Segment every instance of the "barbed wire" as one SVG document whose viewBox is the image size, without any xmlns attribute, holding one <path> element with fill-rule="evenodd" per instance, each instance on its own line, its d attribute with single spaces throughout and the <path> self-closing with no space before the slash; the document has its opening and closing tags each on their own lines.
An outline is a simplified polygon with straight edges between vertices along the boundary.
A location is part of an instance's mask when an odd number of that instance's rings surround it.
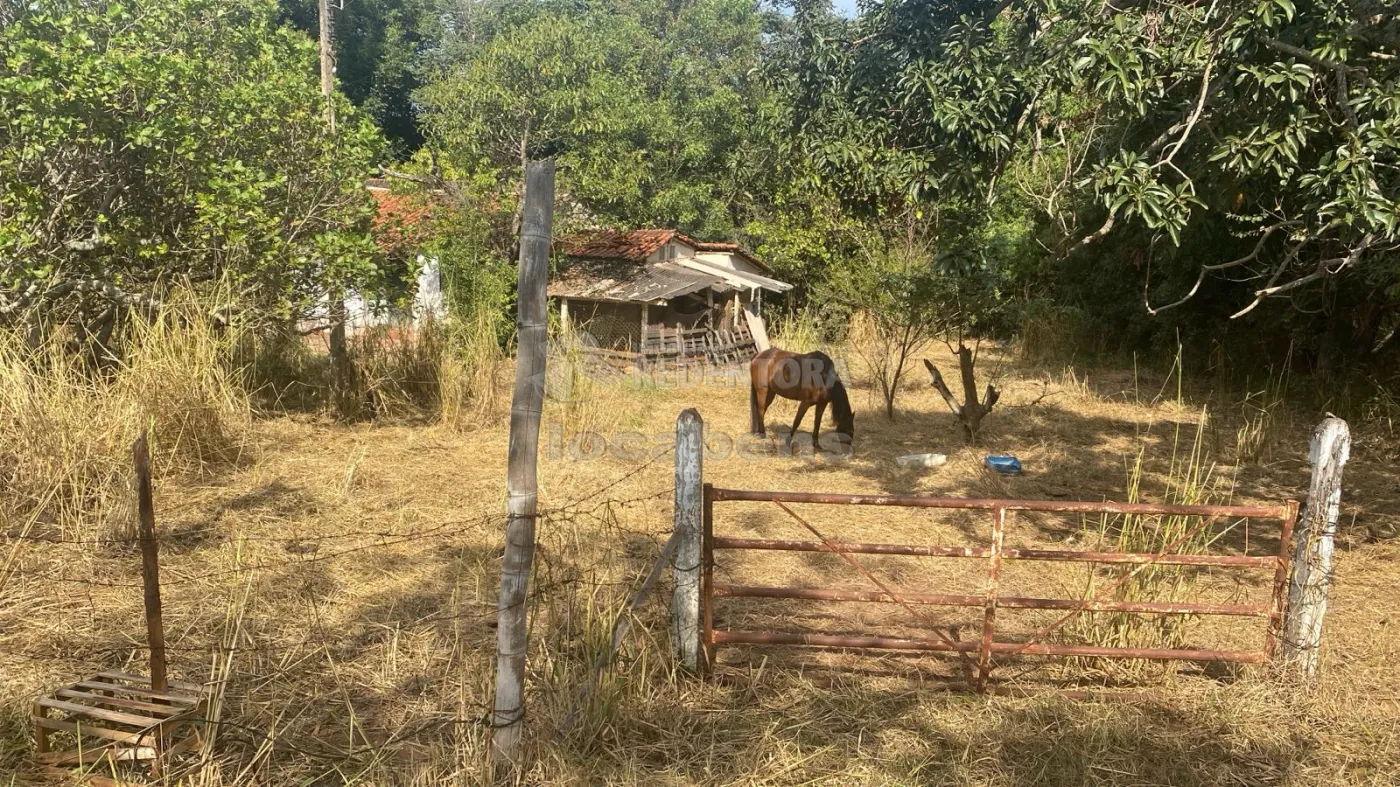
<svg viewBox="0 0 1400 787">
<path fill-rule="evenodd" d="M 503 512 L 450 520 L 417 530 L 379 529 L 306 535 L 269 536 L 231 532 L 218 526 L 177 532 L 177 538 L 191 538 L 203 533 L 226 535 L 230 542 L 261 541 L 300 545 L 355 540 L 370 540 L 344 548 L 190 574 L 168 567 L 162 586 L 179 587 L 235 575 L 299 568 L 380 550 L 389 550 L 429 539 L 441 539 L 449 543 L 493 525 L 504 525 L 509 517 Z M 470 703 L 471 714 L 434 714 L 394 730 L 373 730 L 357 724 L 359 735 L 380 740 L 362 747 L 336 747 L 310 736 L 313 746 L 289 744 L 285 729 L 276 733 L 242 720 L 207 718 L 200 721 L 254 747 L 270 746 L 281 752 L 327 762 L 341 762 L 449 728 L 467 725 L 485 729 L 517 723 L 526 713 L 525 706 L 503 717 L 485 703 Z M 671 495 L 669 486 L 625 497 L 606 496 L 663 458 L 663 453 L 584 494 L 557 505 L 541 507 L 535 517 L 547 522 L 593 521 L 610 531 L 653 538 L 670 527 L 630 528 L 621 525 L 616 513 Z M 312 654 L 321 649 L 333 648 L 347 638 L 342 632 L 327 629 L 316 610 L 315 595 L 306 597 L 316 624 L 305 627 L 308 636 L 296 643 L 223 642 L 197 643 L 182 641 L 166 643 L 164 651 L 193 661 L 236 654 L 254 654 L 283 665 L 297 653 Z M 151 647 L 145 642 L 73 643 L 52 650 L 0 646 L 0 656 L 48 665 L 67 664 L 86 670 L 140 662 Z M 610 581 L 597 577 L 568 576 L 534 582 L 522 605 L 539 605 L 566 589 L 585 583 L 591 588 L 610 586 L 629 588 L 636 584 L 630 579 Z M 396 626 L 421 627 L 443 622 L 472 621 L 494 618 L 502 612 L 497 602 L 480 602 L 479 609 L 463 608 L 462 602 L 453 602 L 457 609 L 394 621 Z M 70 576 L 50 571 L 28 571 L 12 565 L 8 578 L 22 582 L 50 582 L 94 587 L 141 588 L 141 582 Z M 136 544 L 137 537 L 90 539 L 9 534 L 0 541 L 91 547 L 103 544 Z M 230 665 L 213 685 L 227 690 L 232 680 L 269 678 L 265 672 L 236 669 Z M 547 551 L 539 551 L 539 566 L 546 571 L 552 559 Z M 248 696 L 249 689 L 225 695 L 227 699 Z M 100 603 L 89 594 L 87 603 L 96 611 Z M 272 680 L 284 671 L 276 668 Z"/>
</svg>

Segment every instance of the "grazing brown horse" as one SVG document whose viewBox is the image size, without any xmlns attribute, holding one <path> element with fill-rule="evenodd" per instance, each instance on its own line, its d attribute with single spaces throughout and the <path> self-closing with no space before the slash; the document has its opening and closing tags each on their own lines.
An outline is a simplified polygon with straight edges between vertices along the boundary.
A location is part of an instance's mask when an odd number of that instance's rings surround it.
<svg viewBox="0 0 1400 787">
<path fill-rule="evenodd" d="M 831 404 L 837 432 L 853 442 L 854 435 L 854 416 L 846 391 L 836 372 L 834 362 L 821 351 L 802 354 L 771 348 L 757 354 L 751 362 L 751 430 L 756 435 L 765 435 L 764 416 L 776 395 L 799 402 L 792 430 L 794 436 L 809 406 L 816 405 L 813 439 L 814 451 L 819 445 L 821 420 L 827 404 Z"/>
</svg>

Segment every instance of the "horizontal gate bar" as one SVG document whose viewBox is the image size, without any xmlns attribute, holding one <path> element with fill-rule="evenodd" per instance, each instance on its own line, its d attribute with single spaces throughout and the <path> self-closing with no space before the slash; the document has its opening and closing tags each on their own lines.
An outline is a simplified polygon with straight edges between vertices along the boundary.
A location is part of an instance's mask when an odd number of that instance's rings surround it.
<svg viewBox="0 0 1400 787">
<path fill-rule="evenodd" d="M 1108 601 L 1088 602 L 1083 600 L 1024 597 L 998 597 L 998 608 L 1061 610 L 1077 609 L 1150 614 L 1194 614 L 1251 617 L 1267 617 L 1272 612 L 1268 606 L 1189 603 Z M 880 591 L 850 591 L 830 589 L 714 584 L 712 591 L 714 597 L 776 598 L 783 599 L 895 603 L 888 595 Z M 900 593 L 900 600 L 913 604 L 959 607 L 982 607 L 985 603 L 985 597 L 971 595 Z"/>
<path fill-rule="evenodd" d="M 715 644 L 796 645 L 837 648 L 912 650 L 942 652 L 976 652 L 981 645 L 975 641 L 955 642 L 951 644 L 943 641 L 922 639 L 904 639 L 881 637 L 737 631 L 716 629 L 713 634 Z"/>
<path fill-rule="evenodd" d="M 1275 568 L 1278 560 L 1276 556 L 1215 555 L 1101 552 L 1027 549 L 1006 549 L 1003 554 L 1005 559 L 1072 561 L 1103 563 L 1127 563 L 1134 564 L 1151 563 L 1169 565 Z"/>
<path fill-rule="evenodd" d="M 951 644 L 934 640 L 889 638 L 884 637 L 715 630 L 713 636 L 715 644 L 798 645 L 831 648 L 908 650 L 939 652 L 979 650 L 980 644 L 974 641 L 958 642 Z M 992 643 L 991 652 L 1017 655 L 1074 656 L 1157 660 L 1218 661 L 1241 663 L 1265 663 L 1266 657 L 1263 652 L 1145 648 L 1119 648 L 1098 646 L 1003 643 Z"/>
<path fill-rule="evenodd" d="M 855 554 L 883 554 L 946 557 L 987 557 L 990 549 L 979 547 L 956 547 L 869 543 L 831 542 L 831 546 L 819 541 L 807 541 L 739 538 L 715 536 L 712 541 L 714 549 L 743 549 L 811 552 L 845 552 Z"/>
<path fill-rule="evenodd" d="M 947 557 L 987 557 L 991 551 L 986 548 L 867 543 L 832 542 L 762 539 L 754 539 L 714 536 L 713 549 L 739 549 L 811 552 L 844 552 L 854 554 L 878 554 Z M 1155 553 L 1134 553 L 1017 549 L 1004 549 L 1001 556 L 1006 559 L 1070 561 L 1108 563 L 1152 563 L 1172 565 L 1220 566 L 1274 568 L 1279 560 L 1274 556 L 1209 555 L 1159 555 Z"/>
<path fill-rule="evenodd" d="M 1218 516 L 1283 519 L 1288 516 L 1288 506 L 1175 505 L 1136 503 L 997 499 L 949 498 L 903 495 L 860 495 L 774 491 L 737 490 L 715 487 L 712 492 L 714 501 L 739 501 L 871 505 L 953 509 L 1027 511 Z"/>
</svg>

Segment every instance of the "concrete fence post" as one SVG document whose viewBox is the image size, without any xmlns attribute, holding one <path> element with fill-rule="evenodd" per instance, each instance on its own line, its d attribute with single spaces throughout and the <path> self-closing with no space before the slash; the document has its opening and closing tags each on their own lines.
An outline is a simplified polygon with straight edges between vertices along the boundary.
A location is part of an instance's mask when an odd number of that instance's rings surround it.
<svg viewBox="0 0 1400 787">
<path fill-rule="evenodd" d="M 1318 669 L 1323 623 L 1332 579 L 1334 542 L 1340 506 L 1342 471 L 1349 456 L 1350 438 L 1347 422 L 1330 415 L 1314 430 L 1309 455 L 1312 473 L 1306 505 L 1295 536 L 1295 549 L 1288 591 L 1288 604 L 1282 640 L 1284 664 L 1297 670 L 1305 678 L 1315 677 Z"/>
<path fill-rule="evenodd" d="M 673 571 L 675 585 L 672 602 L 672 642 L 677 660 L 686 669 L 698 671 L 701 665 L 701 566 L 703 551 L 703 421 L 698 412 L 692 408 L 683 411 L 676 421 L 674 529 L 678 542 L 673 561 Z"/>
</svg>

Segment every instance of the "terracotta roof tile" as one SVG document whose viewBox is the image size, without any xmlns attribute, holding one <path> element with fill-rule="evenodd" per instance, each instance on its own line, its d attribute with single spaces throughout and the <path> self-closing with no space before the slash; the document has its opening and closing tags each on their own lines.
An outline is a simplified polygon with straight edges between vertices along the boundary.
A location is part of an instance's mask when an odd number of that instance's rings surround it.
<svg viewBox="0 0 1400 787">
<path fill-rule="evenodd" d="M 733 254 L 743 258 L 765 272 L 771 272 L 769 266 L 747 249 L 738 243 L 728 242 L 720 242 L 698 241 L 683 236 L 681 237 L 702 252 L 720 252 Z"/>
<path fill-rule="evenodd" d="M 388 190 L 371 187 L 370 192 L 376 202 L 377 211 L 372 223 L 376 243 L 387 253 L 398 251 L 412 252 L 429 238 L 435 203 L 418 195 L 396 194 Z"/>
<path fill-rule="evenodd" d="M 640 229 L 626 232 L 612 230 L 574 235 L 561 239 L 560 244 L 561 250 L 569 256 L 593 259 L 613 259 L 643 261 L 680 233 L 665 229 Z"/>
<path fill-rule="evenodd" d="M 766 272 L 772 271 L 762 260 L 738 243 L 728 242 L 699 241 L 675 230 L 667 229 L 639 229 L 626 232 L 608 230 L 578 234 L 562 238 L 559 242 L 560 249 L 568 256 L 580 258 L 644 261 L 669 241 L 676 239 L 694 247 L 699 251 L 730 253 L 743 258 Z"/>
</svg>

